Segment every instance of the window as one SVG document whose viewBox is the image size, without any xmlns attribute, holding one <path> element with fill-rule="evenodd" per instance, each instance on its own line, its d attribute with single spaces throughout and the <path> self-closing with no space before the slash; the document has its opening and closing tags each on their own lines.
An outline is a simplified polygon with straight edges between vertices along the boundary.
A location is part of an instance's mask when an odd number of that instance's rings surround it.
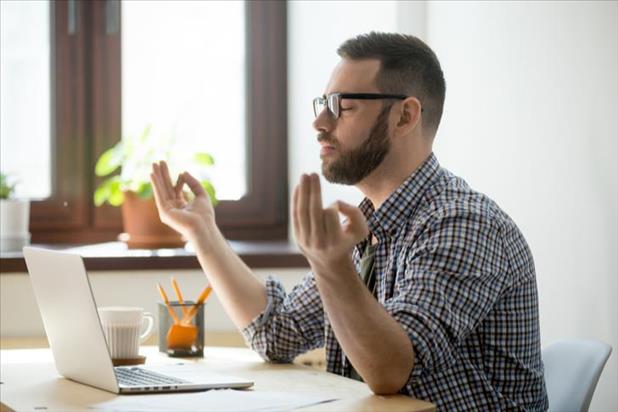
<svg viewBox="0 0 618 412">
<path fill-rule="evenodd" d="M 247 194 L 245 141 L 247 127 L 244 101 L 246 96 L 245 73 L 245 8 L 243 2 L 200 2 L 131 1 L 122 3 L 122 136 L 139 136 L 147 125 L 151 126 L 151 136 L 159 138 L 175 148 L 177 152 L 194 153 L 198 151 L 211 153 L 216 161 L 209 177 L 213 180 L 219 199 L 236 200 Z M 186 168 L 188 162 L 182 162 L 177 168 Z"/>
<path fill-rule="evenodd" d="M 120 210 L 109 206 L 94 208 L 91 195 L 100 180 L 94 176 L 94 164 L 99 155 L 126 134 L 148 122 L 148 117 L 156 117 L 160 124 L 183 124 L 178 129 L 187 136 L 195 134 L 199 127 L 205 127 L 203 135 L 213 130 L 217 121 L 231 136 L 213 133 L 211 145 L 205 144 L 204 149 L 214 154 L 218 164 L 213 176 L 221 201 L 217 208 L 217 220 L 225 235 L 231 239 L 283 239 L 287 237 L 286 4 L 278 1 L 240 2 L 225 6 L 224 2 L 119 2 L 114 0 L 87 2 L 70 0 L 63 2 L 26 2 L 46 5 L 49 18 L 49 98 L 41 91 L 38 99 L 51 101 L 50 107 L 32 107 L 26 126 L 44 128 L 46 112 L 49 116 L 48 141 L 41 132 L 41 145 L 20 140 L 18 145 L 43 156 L 49 152 L 48 167 L 45 160 L 35 160 L 41 182 L 49 181 L 48 187 L 36 189 L 43 199 L 32 201 L 30 226 L 34 242 L 94 242 L 112 240 L 122 231 Z M 193 3 L 208 5 L 228 14 L 223 30 L 235 30 L 232 35 L 190 19 L 209 18 L 203 10 L 187 11 L 187 7 L 197 7 Z M 140 109 L 140 98 L 148 86 L 154 93 L 147 98 L 184 98 L 183 109 L 173 113 L 169 106 L 161 105 L 152 110 Z M 206 53 L 186 47 L 183 54 L 165 56 L 165 50 L 182 48 L 192 42 L 200 47 L 213 47 Z M 192 28 L 196 37 L 183 41 L 172 21 L 185 21 L 181 28 Z M 18 156 L 5 141 L 13 137 L 2 128 L 3 170 L 6 156 Z M 231 73 L 239 80 L 229 83 L 216 81 L 215 77 Z M 5 80 L 4 59 L 11 56 L 3 48 L 2 86 L 13 81 Z M 45 47 L 36 52 L 39 67 L 44 66 Z M 37 25 L 30 21 L 20 21 L 20 30 L 28 30 Z M 148 52 L 153 56 L 150 71 L 160 73 L 158 78 L 148 71 Z M 163 13 L 168 20 L 164 23 L 151 13 Z M 152 48 L 138 53 L 139 48 L 150 41 Z M 157 27 L 153 32 L 140 28 L 139 24 Z M 165 59 L 183 64 L 163 66 Z M 222 144 L 234 149 L 227 152 L 221 150 Z M 174 88 L 187 92 L 183 95 L 175 94 Z M 159 113 L 169 113 L 169 119 L 162 119 Z M 206 119 L 207 125 L 199 125 L 200 119 Z M 207 43 L 201 36 L 211 37 Z M 200 72 L 210 65 L 212 70 Z M 196 67 L 185 67 L 192 62 Z M 208 90 L 212 95 L 201 95 Z"/>
<path fill-rule="evenodd" d="M 49 197 L 51 193 L 51 146 L 50 55 L 50 2 L 0 2 L 0 51 L 2 49 L 0 89 L 2 104 L 0 108 L 0 135 L 2 151 L 0 152 L 2 171 L 19 180 L 17 191 L 18 197 L 41 198 Z M 41 148 L 36 151 L 28 150 L 33 147 Z M 26 25 L 19 24 L 26 21 L 30 24 Z"/>
</svg>

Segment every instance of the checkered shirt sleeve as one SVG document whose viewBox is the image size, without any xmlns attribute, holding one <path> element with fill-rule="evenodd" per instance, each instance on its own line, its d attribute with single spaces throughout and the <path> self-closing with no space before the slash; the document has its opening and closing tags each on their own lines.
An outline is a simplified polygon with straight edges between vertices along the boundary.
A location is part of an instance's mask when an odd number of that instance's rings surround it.
<svg viewBox="0 0 618 412">
<path fill-rule="evenodd" d="M 271 277 L 266 280 L 266 286 L 268 303 L 266 309 L 241 331 L 246 343 L 265 360 L 275 362 L 290 362 L 298 355 L 307 351 L 324 345 L 324 313 L 313 275 L 309 273 L 300 284 L 296 285 L 289 294 L 286 294 L 282 284 L 277 280 Z"/>
</svg>

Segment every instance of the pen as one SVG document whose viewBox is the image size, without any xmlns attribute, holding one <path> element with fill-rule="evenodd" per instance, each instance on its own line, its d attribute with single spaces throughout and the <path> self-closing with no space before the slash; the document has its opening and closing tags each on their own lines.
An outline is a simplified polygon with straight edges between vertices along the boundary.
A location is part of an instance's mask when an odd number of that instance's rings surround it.
<svg viewBox="0 0 618 412">
<path fill-rule="evenodd" d="M 179 302 L 181 306 L 181 311 L 183 312 L 183 316 L 187 316 L 187 309 L 184 305 L 184 301 L 181 293 L 177 283 L 175 277 L 171 277 L 171 283 Z"/>
<path fill-rule="evenodd" d="M 181 323 L 185 324 L 190 323 L 193 318 L 197 312 L 198 309 L 208 297 L 212 290 L 211 285 L 204 288 L 195 304 L 192 306 L 187 315 L 184 316 Z"/>
<path fill-rule="evenodd" d="M 171 307 L 169 303 L 169 301 L 165 292 L 161 285 L 158 282 L 157 286 L 160 294 L 165 303 L 168 310 L 171 316 L 174 320 L 175 325 L 180 323 L 180 322 L 174 311 Z"/>
</svg>

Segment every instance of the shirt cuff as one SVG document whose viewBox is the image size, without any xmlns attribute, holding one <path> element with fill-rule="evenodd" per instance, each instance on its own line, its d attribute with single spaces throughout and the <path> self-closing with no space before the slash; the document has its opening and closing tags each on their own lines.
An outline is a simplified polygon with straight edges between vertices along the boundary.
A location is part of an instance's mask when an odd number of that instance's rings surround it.
<svg viewBox="0 0 618 412">
<path fill-rule="evenodd" d="M 272 316 L 278 309 L 282 303 L 285 296 L 285 291 L 281 283 L 272 277 L 268 277 L 265 284 L 267 295 L 267 305 L 263 312 L 254 318 L 251 323 L 240 331 L 247 345 L 254 350 L 261 354 L 266 352 L 266 333 L 260 333 Z"/>
</svg>

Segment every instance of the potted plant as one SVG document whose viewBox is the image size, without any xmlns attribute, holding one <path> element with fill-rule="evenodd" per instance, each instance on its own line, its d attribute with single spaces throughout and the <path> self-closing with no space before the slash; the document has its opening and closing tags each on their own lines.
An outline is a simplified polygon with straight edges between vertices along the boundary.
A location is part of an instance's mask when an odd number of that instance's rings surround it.
<svg viewBox="0 0 618 412">
<path fill-rule="evenodd" d="M 107 177 L 98 186 L 94 193 L 94 202 L 97 207 L 107 203 L 113 206 L 122 206 L 123 228 L 125 232 L 118 237 L 127 243 L 130 248 L 165 248 L 182 247 L 185 243 L 179 234 L 160 221 L 154 200 L 152 187 L 149 179 L 152 163 L 163 160 L 168 163 L 172 171 L 191 169 L 197 175 L 213 203 L 217 203 L 214 185 L 204 175 L 204 171 L 215 163 L 210 153 L 190 153 L 177 149 L 174 137 L 155 135 L 149 126 L 144 129 L 141 135 L 125 138 L 101 154 L 95 166 L 95 174 L 100 177 Z"/>
<path fill-rule="evenodd" d="M 14 198 L 16 182 L 11 182 L 11 178 L 7 174 L 0 172 L 0 252 L 21 251 L 22 247 L 30 243 L 29 221 L 30 201 L 25 199 L 18 199 Z"/>
</svg>

